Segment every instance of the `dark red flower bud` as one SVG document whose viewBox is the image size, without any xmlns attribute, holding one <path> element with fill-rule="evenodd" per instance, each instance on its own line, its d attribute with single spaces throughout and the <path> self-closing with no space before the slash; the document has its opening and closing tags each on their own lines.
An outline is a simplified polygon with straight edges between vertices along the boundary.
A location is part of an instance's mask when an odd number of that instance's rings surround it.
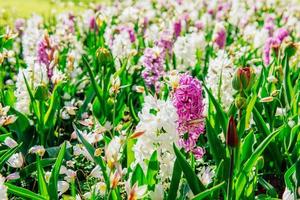
<svg viewBox="0 0 300 200">
<path fill-rule="evenodd" d="M 226 138 L 226 144 L 230 146 L 231 147 L 237 147 L 239 142 L 238 134 L 237 133 L 235 121 L 233 117 L 231 116 L 229 121 L 227 133 Z"/>
</svg>

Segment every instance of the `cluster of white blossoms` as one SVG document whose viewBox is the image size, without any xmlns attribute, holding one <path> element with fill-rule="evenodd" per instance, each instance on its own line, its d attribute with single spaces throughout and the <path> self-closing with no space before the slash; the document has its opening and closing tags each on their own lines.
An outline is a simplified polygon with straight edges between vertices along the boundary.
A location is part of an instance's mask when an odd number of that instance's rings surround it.
<svg viewBox="0 0 300 200">
<path fill-rule="evenodd" d="M 178 70 L 186 70 L 189 66 L 193 66 L 195 65 L 197 61 L 196 52 L 198 50 L 202 50 L 205 46 L 205 39 L 203 34 L 194 32 L 193 33 L 187 34 L 188 35 L 178 37 L 175 43 L 174 44 L 174 52 L 176 56 Z"/>
<path fill-rule="evenodd" d="M 229 109 L 230 106 L 233 101 L 234 97 L 233 99 L 234 90 L 232 87 L 232 82 L 233 76 L 235 72 L 235 67 L 233 63 L 230 59 L 227 53 L 223 50 L 219 50 L 217 54 L 217 57 L 210 61 L 208 71 L 208 73 L 205 81 L 207 85 L 212 91 L 212 92 L 216 99 L 220 99 L 222 103 L 223 108 Z M 206 100 L 207 102 L 207 97 Z"/>
<path fill-rule="evenodd" d="M 169 99 L 165 100 L 156 99 L 155 97 L 151 96 L 146 96 L 144 104 L 142 110 L 139 114 L 140 121 L 136 128 L 136 131 L 144 133 L 138 138 L 137 142 L 133 148 L 135 155 L 136 163 L 139 163 L 145 171 L 147 167 L 146 161 L 149 160 L 154 151 L 157 151 L 158 159 L 160 163 L 160 177 L 163 181 L 170 177 L 172 172 L 175 156 L 173 150 L 173 143 L 178 143 L 178 134 L 176 128 L 177 115 L 176 110 L 172 103 Z"/>
<path fill-rule="evenodd" d="M 27 21 L 25 29 L 22 35 L 22 43 L 23 55 L 26 65 L 30 65 L 37 59 L 37 55 L 38 51 L 37 52 L 38 43 L 41 39 L 43 35 L 42 23 L 43 21 L 41 16 L 35 15 L 30 18 Z"/>
<path fill-rule="evenodd" d="M 48 84 L 49 80 L 48 79 L 46 66 L 44 64 L 40 64 L 37 62 L 33 64 L 24 69 L 20 69 L 20 70 L 17 76 L 15 95 L 17 99 L 15 106 L 16 109 L 21 112 L 28 114 L 30 113 L 29 107 L 30 105 L 30 98 L 29 94 L 28 89 L 25 83 L 25 77 L 27 81 L 31 90 L 34 91 L 35 88 L 40 85 L 44 85 Z"/>
</svg>

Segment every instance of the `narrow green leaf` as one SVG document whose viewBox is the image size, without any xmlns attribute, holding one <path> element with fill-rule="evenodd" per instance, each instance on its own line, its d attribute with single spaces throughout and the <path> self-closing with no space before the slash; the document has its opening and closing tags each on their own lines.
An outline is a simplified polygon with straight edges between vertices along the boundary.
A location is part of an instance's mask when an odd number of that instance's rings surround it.
<svg viewBox="0 0 300 200">
<path fill-rule="evenodd" d="M 60 170 L 62 164 L 66 149 L 66 142 L 65 142 L 61 145 L 61 149 L 59 153 L 56 161 L 52 170 L 49 182 L 49 194 L 51 199 L 58 199 L 58 190 L 57 186 L 58 182 L 58 178 Z"/>
<path fill-rule="evenodd" d="M 37 169 L 37 175 L 39 192 L 42 196 L 47 197 L 49 196 L 48 191 L 47 183 L 46 183 L 44 171 L 41 165 L 40 159 L 39 155 L 35 156 L 37 157 L 37 163 L 36 161 Z"/>
<path fill-rule="evenodd" d="M 0 142 L 3 143 L 7 137 L 12 137 L 12 134 L 11 133 L 7 133 L 5 134 L 1 134 L 0 137 Z"/>
<path fill-rule="evenodd" d="M 9 183 L 5 183 L 5 184 L 8 188 L 8 193 L 24 198 L 27 198 L 31 200 L 47 200 L 46 198 L 31 191 L 20 187 L 15 186 Z"/>
<path fill-rule="evenodd" d="M 166 199 L 171 200 L 175 200 L 177 196 L 177 192 L 179 187 L 180 180 L 181 178 L 182 172 L 178 159 L 176 159 L 174 164 L 172 177 L 170 187 L 168 194 L 168 198 Z"/>
<path fill-rule="evenodd" d="M 223 110 L 220 105 L 214 97 L 211 92 L 206 86 L 207 85 L 203 84 L 204 87 L 209 97 L 209 98 L 212 102 L 216 110 L 217 117 L 219 120 L 224 134 L 225 133 L 227 132 L 227 128 L 228 118 L 226 115 L 226 114 Z"/>
<path fill-rule="evenodd" d="M 180 166 L 182 170 L 191 189 L 194 195 L 195 195 L 203 191 L 204 191 L 205 187 L 203 185 L 200 181 L 196 174 L 183 155 L 175 145 L 174 143 L 173 146 L 177 158 Z"/>
<path fill-rule="evenodd" d="M 265 149 L 270 143 L 283 129 L 284 128 L 279 128 L 279 129 L 273 132 L 266 137 L 254 151 L 251 156 L 247 161 L 244 166 L 244 171 L 246 172 L 250 172 L 250 171 L 256 163 L 256 162 L 259 157 L 263 152 Z"/>
<path fill-rule="evenodd" d="M 157 151 L 154 151 L 150 158 L 148 165 L 147 173 L 146 175 L 148 187 L 149 186 L 151 187 L 155 185 L 156 181 L 156 176 L 158 173 L 159 167 L 159 163 L 157 159 Z"/>
<path fill-rule="evenodd" d="M 200 193 L 193 198 L 193 200 L 200 200 L 205 198 L 211 194 L 213 192 L 222 188 L 222 186 L 226 185 L 225 184 L 225 181 L 224 181 L 219 184 Z"/>
<path fill-rule="evenodd" d="M 211 152 L 214 159 L 217 163 L 219 163 L 221 159 L 225 159 L 225 154 L 226 150 L 225 149 L 225 145 L 223 145 L 214 129 L 211 124 L 209 120 L 206 120 L 206 130 L 209 146 L 210 147 L 209 150 Z"/>
<path fill-rule="evenodd" d="M 143 170 L 139 164 L 137 164 L 133 172 L 131 180 L 131 185 L 135 185 L 133 184 L 138 183 L 139 186 L 144 185 L 146 182 L 146 178 L 144 174 Z"/>
<path fill-rule="evenodd" d="M 250 119 L 253 108 L 254 108 L 257 97 L 257 94 L 253 94 L 247 106 L 246 111 L 246 116 L 245 123 L 246 121 L 245 128 L 248 129 L 250 124 Z"/>
</svg>

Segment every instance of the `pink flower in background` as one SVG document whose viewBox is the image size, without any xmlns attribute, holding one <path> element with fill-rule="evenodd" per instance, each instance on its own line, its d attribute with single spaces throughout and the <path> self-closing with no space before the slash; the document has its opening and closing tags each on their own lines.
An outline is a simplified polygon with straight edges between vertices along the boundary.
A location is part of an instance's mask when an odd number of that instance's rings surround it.
<svg viewBox="0 0 300 200">
<path fill-rule="evenodd" d="M 141 59 L 143 67 L 144 66 L 145 67 L 143 71 L 142 72 L 142 76 L 144 79 L 147 86 L 155 86 L 155 88 L 159 87 L 159 80 L 162 76 L 164 72 L 164 67 L 163 69 L 164 63 L 164 57 L 161 49 L 157 47 L 153 47 L 155 48 L 147 48 L 144 50 L 144 54 Z"/>
<path fill-rule="evenodd" d="M 271 56 L 271 50 L 273 49 L 277 50 L 280 46 L 284 39 L 289 36 L 289 32 L 284 28 L 278 28 L 280 29 L 276 30 L 273 37 L 270 37 L 266 40 L 263 51 L 263 58 L 265 66 L 270 64 Z"/>
<path fill-rule="evenodd" d="M 181 20 L 179 20 L 175 22 L 174 23 L 173 25 L 175 37 L 178 38 L 176 37 L 180 36 L 180 34 L 182 29 Z"/>
<path fill-rule="evenodd" d="M 221 24 L 217 24 L 215 28 L 214 37 L 214 41 L 217 46 L 221 49 L 223 49 L 225 47 L 226 43 L 226 39 L 227 35 L 225 27 Z"/>
<path fill-rule="evenodd" d="M 177 127 L 180 137 L 179 141 L 179 145 L 183 147 L 187 152 L 193 152 L 197 158 L 201 158 L 205 152 L 201 147 L 197 147 L 196 144 L 200 135 L 204 133 L 205 126 L 203 113 L 204 109 L 204 105 L 202 93 L 202 88 L 201 84 L 199 80 L 187 74 L 184 74 L 180 76 L 179 85 L 174 94 L 173 103 L 177 110 L 178 118 L 178 127 Z"/>
<path fill-rule="evenodd" d="M 157 46 L 163 50 L 164 56 L 167 53 L 172 54 L 173 40 L 173 35 L 171 31 L 164 31 L 161 35 L 159 39 L 156 43 Z"/>
<path fill-rule="evenodd" d="M 55 46 L 53 43 L 53 42 L 49 36 L 46 32 L 43 38 L 38 44 L 38 49 L 37 56 L 38 62 L 45 65 L 47 69 L 48 78 L 51 79 L 51 78 L 53 74 L 53 66 L 50 65 L 54 58 Z"/>
<path fill-rule="evenodd" d="M 279 28 L 279 29 L 275 31 L 274 36 L 274 38 L 278 39 L 280 42 L 281 43 L 288 35 L 289 37 L 289 33 L 287 29 L 283 28 Z"/>
</svg>

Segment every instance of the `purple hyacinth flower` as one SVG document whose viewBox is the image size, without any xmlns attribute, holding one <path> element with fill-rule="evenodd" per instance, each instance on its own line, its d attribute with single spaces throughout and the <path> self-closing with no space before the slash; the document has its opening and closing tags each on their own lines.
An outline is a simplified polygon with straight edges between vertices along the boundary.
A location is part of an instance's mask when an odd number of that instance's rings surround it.
<svg viewBox="0 0 300 200">
<path fill-rule="evenodd" d="M 142 72 L 142 77 L 144 78 L 146 85 L 150 87 L 153 86 L 157 89 L 158 89 L 159 85 L 159 79 L 163 76 L 164 70 L 164 58 L 162 52 L 161 54 L 162 50 L 159 48 L 156 47 L 152 48 L 147 48 L 144 50 L 144 54 L 141 59 L 142 63 L 143 67 L 144 65 L 144 69 Z"/>
<path fill-rule="evenodd" d="M 199 149 L 197 148 L 196 144 L 200 135 L 204 133 L 205 128 L 203 111 L 204 109 L 204 105 L 202 93 L 202 88 L 201 84 L 199 80 L 187 74 L 184 74 L 180 76 L 179 85 L 174 94 L 173 99 L 173 104 L 177 110 L 178 118 L 178 125 L 177 129 L 180 137 L 179 141 L 179 145 L 185 149 L 185 151 L 190 152 L 196 153 L 198 158 L 201 154 Z"/>
</svg>

